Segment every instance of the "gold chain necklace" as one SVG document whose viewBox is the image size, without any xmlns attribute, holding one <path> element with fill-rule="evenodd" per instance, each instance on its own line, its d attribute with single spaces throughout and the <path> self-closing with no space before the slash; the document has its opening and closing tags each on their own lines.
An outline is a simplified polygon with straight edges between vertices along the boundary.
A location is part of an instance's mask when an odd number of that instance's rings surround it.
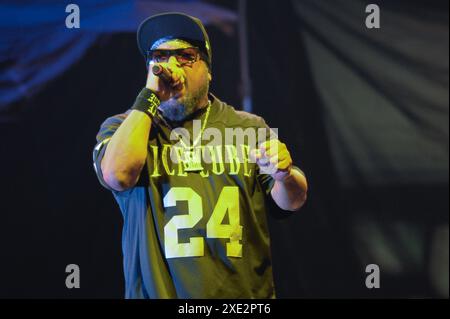
<svg viewBox="0 0 450 319">
<path fill-rule="evenodd" d="M 207 121 L 208 121 L 211 104 L 211 102 L 212 101 L 208 100 L 207 110 L 206 113 L 204 121 L 203 121 L 200 133 L 192 144 L 192 146 L 187 146 L 183 141 L 183 139 L 181 135 L 174 131 L 174 133 L 178 136 L 179 140 L 179 141 L 183 146 L 186 149 L 192 149 L 196 146 L 198 142 L 201 138 L 206 127 Z"/>
<path fill-rule="evenodd" d="M 184 170 L 188 172 L 196 172 L 204 170 L 201 164 L 201 150 L 196 152 L 195 147 L 201 138 L 206 127 L 207 122 L 209 117 L 209 114 L 211 106 L 211 102 L 212 101 L 208 100 L 208 104 L 205 119 L 202 124 L 202 127 L 200 133 L 197 138 L 193 141 L 192 146 L 188 146 L 184 143 L 181 135 L 174 131 L 174 132 L 178 137 L 180 142 L 183 146 L 183 152 L 181 161 L 182 161 L 184 166 Z"/>
</svg>

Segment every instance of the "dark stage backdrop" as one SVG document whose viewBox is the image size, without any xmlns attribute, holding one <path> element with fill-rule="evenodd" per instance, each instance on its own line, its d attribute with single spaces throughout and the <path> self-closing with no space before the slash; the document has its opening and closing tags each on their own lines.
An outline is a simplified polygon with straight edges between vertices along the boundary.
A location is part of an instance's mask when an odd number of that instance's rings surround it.
<svg viewBox="0 0 450 319">
<path fill-rule="evenodd" d="M 263 116 L 271 127 L 278 127 L 281 140 L 287 144 L 295 161 L 308 175 L 310 186 L 309 201 L 300 212 L 291 215 L 282 212 L 268 199 L 277 295 L 282 298 L 317 297 L 448 297 L 448 3 L 441 1 L 397 1 L 393 7 L 381 1 L 382 17 L 385 8 L 388 14 L 376 36 L 364 30 L 365 11 L 362 1 L 278 1 L 247 1 L 248 42 L 254 113 Z M 127 110 L 146 80 L 144 62 L 137 49 L 134 32 L 110 32 L 97 37 L 77 62 L 55 78 L 33 89 L 34 94 L 24 90 L 22 98 L 6 106 L 0 114 L 1 215 L 0 248 L 0 298 L 123 298 L 123 284 L 121 244 L 121 215 L 112 195 L 98 184 L 92 165 L 92 149 L 99 126 L 106 117 Z M 237 23 L 208 25 L 213 51 L 213 93 L 234 106 L 242 107 Z M 69 290 L 65 285 L 65 266 L 73 263 L 81 267 L 81 288 Z M 365 267 L 373 262 L 381 268 L 381 290 L 367 290 Z M 236 1 L 208 1 L 235 11 L 238 7 Z M 12 61 L 1 59 L 2 71 L 11 69 Z M 383 37 L 384 26 L 397 41 Z M 405 60 L 405 54 L 415 49 L 418 55 Z M 11 84 L 0 80 L 1 93 Z M 380 136 L 380 127 L 391 130 Z M 386 68 L 387 61 L 398 68 Z M 386 81 L 396 79 L 396 87 Z"/>
<path fill-rule="evenodd" d="M 359 0 L 325 1 L 294 0 L 280 3 L 267 1 L 250 4 L 249 22 L 251 61 L 255 109 L 265 117 L 270 125 L 279 128 L 281 137 L 286 140 L 296 160 L 308 173 L 310 185 L 309 200 L 302 212 L 288 221 L 273 222 L 275 262 L 278 269 L 278 286 L 286 295 L 314 296 L 413 297 L 448 296 L 448 120 L 449 116 L 448 71 L 448 1 L 377 1 L 381 11 L 381 29 L 367 29 L 365 23 L 367 3 Z M 382 290 L 367 290 L 364 283 L 365 266 L 376 263 L 382 271 Z"/>
</svg>

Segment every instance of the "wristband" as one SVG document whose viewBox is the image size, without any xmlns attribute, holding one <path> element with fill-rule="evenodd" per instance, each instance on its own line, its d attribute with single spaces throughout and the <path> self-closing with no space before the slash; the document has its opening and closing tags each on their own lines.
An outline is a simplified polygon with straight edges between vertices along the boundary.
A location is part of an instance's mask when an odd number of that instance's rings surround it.
<svg viewBox="0 0 450 319">
<path fill-rule="evenodd" d="M 143 88 L 136 99 L 131 109 L 141 111 L 145 113 L 151 118 L 154 116 L 160 103 L 160 101 L 156 94 L 154 92 L 147 88 Z"/>
</svg>

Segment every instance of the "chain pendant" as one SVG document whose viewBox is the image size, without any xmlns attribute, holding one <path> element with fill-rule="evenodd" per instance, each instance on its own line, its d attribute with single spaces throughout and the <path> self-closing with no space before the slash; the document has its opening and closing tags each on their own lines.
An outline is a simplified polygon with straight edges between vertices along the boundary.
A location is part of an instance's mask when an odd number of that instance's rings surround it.
<svg viewBox="0 0 450 319">
<path fill-rule="evenodd" d="M 188 172 L 196 172 L 204 170 L 201 164 L 201 158 L 200 154 L 193 149 L 193 150 L 184 149 L 184 158 L 183 160 L 184 170 Z"/>
</svg>

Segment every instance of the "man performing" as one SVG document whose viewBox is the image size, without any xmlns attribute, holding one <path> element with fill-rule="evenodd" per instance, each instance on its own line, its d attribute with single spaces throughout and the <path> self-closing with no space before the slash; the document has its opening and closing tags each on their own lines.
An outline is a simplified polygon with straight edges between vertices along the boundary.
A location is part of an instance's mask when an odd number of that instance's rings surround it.
<svg viewBox="0 0 450 319">
<path fill-rule="evenodd" d="M 294 166 L 286 146 L 271 134 L 259 133 L 256 139 L 266 138 L 254 148 L 250 142 L 251 132 L 269 131 L 265 121 L 256 115 L 236 110 L 209 93 L 212 57 L 208 36 L 201 22 L 197 19 L 181 13 L 166 13 L 147 18 L 138 29 L 138 45 L 149 69 L 146 86 L 139 94 L 133 106 L 127 112 L 108 118 L 101 126 L 94 151 L 94 166 L 100 183 L 112 192 L 121 210 L 124 220 L 122 240 L 126 289 L 125 298 L 275 298 L 268 227 L 266 217 L 265 196 L 270 194 L 280 208 L 287 211 L 296 211 L 304 204 L 307 194 L 307 181 L 302 171 Z M 216 137 L 213 145 L 211 137 L 226 136 L 232 130 L 249 133 L 240 143 Z"/>
</svg>

